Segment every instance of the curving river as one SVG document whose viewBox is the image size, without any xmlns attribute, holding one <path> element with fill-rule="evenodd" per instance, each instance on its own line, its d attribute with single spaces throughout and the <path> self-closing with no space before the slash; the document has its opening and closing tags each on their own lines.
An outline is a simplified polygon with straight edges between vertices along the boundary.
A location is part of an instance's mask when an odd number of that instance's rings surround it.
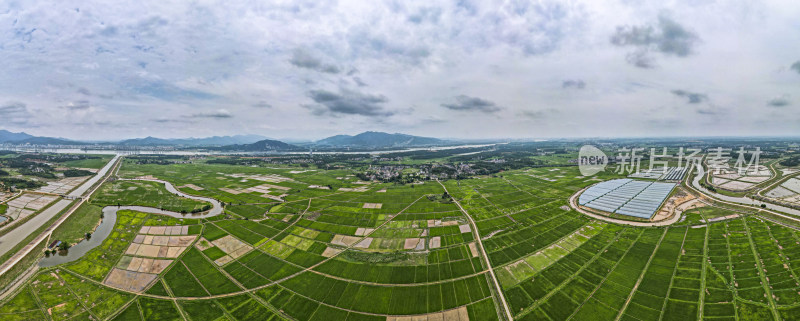
<svg viewBox="0 0 800 321">
<path fill-rule="evenodd" d="M 186 194 L 177 189 L 174 185 L 169 182 L 157 179 L 120 179 L 118 180 L 133 181 L 145 181 L 163 183 L 168 191 L 178 196 L 195 200 L 208 202 L 212 204 L 212 209 L 206 212 L 193 214 L 183 214 L 175 212 L 157 210 L 162 212 L 153 214 L 160 214 L 180 218 L 203 218 L 212 217 L 221 214 L 223 210 L 220 202 L 216 200 L 216 199 Z M 140 208 L 146 208 L 145 206 Z"/>
<path fill-rule="evenodd" d="M 116 222 L 117 216 L 117 212 L 121 210 L 131 210 L 146 213 L 164 215 L 179 218 L 190 218 L 195 219 L 211 217 L 221 214 L 223 210 L 221 203 L 214 199 L 186 194 L 177 189 L 170 182 L 154 179 L 120 179 L 123 180 L 137 180 L 163 183 L 168 191 L 178 196 L 211 203 L 213 208 L 208 211 L 194 214 L 190 213 L 184 214 L 151 207 L 137 206 L 107 206 L 102 209 L 103 217 L 100 224 L 95 230 L 90 239 L 84 240 L 73 246 L 64 254 L 56 254 L 42 259 L 38 265 L 41 267 L 48 267 L 75 261 L 93 249 L 100 245 L 111 233 Z"/>
</svg>

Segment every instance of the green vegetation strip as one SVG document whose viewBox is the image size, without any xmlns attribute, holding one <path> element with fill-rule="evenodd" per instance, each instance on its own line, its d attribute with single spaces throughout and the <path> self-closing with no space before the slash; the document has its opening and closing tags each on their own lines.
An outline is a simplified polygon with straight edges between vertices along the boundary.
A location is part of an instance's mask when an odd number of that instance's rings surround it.
<svg viewBox="0 0 800 321">
<path fill-rule="evenodd" d="M 7 287 L 15 282 L 23 282 L 20 279 L 29 268 L 38 263 L 39 259 L 43 256 L 43 251 L 47 244 L 47 240 L 44 240 L 37 245 L 36 245 L 32 251 L 25 256 L 16 264 L 4 274 L 0 276 L 0 289 L 4 292 L 8 290 Z M 2 260 L 7 260 L 7 258 L 3 258 Z"/>
</svg>

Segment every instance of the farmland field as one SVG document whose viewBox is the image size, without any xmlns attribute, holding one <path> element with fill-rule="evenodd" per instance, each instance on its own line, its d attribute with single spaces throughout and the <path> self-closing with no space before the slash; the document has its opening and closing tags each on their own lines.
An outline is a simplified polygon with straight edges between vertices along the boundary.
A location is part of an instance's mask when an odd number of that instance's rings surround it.
<svg viewBox="0 0 800 321">
<path fill-rule="evenodd" d="M 353 321 L 748 321 L 800 319 L 800 1 L 641 0 L 237 1 L 84 1 L 0 0 L 0 99 L 0 320 Z"/>
<path fill-rule="evenodd" d="M 6 152 L 0 158 L 0 191 L 4 191 L 12 187 L 16 187 L 56 194 L 65 194 L 73 189 L 108 163 L 113 156 L 109 155 L 50 154 L 46 153 L 33 155 L 20 153 Z"/>
<path fill-rule="evenodd" d="M 165 210 L 177 212 L 191 212 L 192 210 L 201 209 L 206 203 L 176 196 L 165 189 L 163 185 L 156 182 L 136 181 L 116 181 L 103 185 L 91 203 L 98 206 L 114 206 L 120 204 L 153 207 Z"/>
<path fill-rule="evenodd" d="M 728 319 L 743 320 L 792 319 L 800 302 L 800 232 L 753 215 L 728 218 L 732 211 L 711 205 L 687 211 L 685 220 L 667 227 L 634 227 L 595 220 L 570 208 L 568 198 L 589 184 L 619 177 L 609 173 L 589 178 L 581 176 L 575 167 L 528 168 L 462 180 L 428 181 L 412 184 L 362 182 L 341 170 L 299 171 L 295 168 L 259 168 L 198 163 L 170 166 L 126 164 L 119 170 L 122 177 L 148 176 L 169 181 L 186 193 L 225 200 L 225 214 L 203 219 L 182 219 L 131 211 L 119 211 L 112 234 L 98 247 L 74 262 L 43 269 L 3 301 L 0 312 L 4 320 L 48 319 L 187 320 L 387 320 L 399 316 L 423 316 L 428 319 L 481 320 L 506 319 L 501 293 L 514 320 L 649 320 Z M 54 234 L 62 238 L 77 238 L 97 222 L 100 205 L 142 205 L 179 211 L 196 209 L 204 203 L 174 196 L 157 183 L 119 180 L 104 184 L 100 191 Z"/>
</svg>

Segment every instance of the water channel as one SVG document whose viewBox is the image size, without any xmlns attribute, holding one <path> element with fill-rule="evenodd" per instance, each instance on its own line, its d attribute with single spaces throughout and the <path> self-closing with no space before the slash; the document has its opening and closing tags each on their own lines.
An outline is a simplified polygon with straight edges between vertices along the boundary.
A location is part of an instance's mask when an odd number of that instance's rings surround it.
<svg viewBox="0 0 800 321">
<path fill-rule="evenodd" d="M 220 202 L 214 199 L 186 194 L 180 191 L 170 183 L 165 181 L 153 179 L 138 179 L 141 181 L 147 181 L 163 183 L 168 191 L 178 196 L 211 203 L 213 208 L 208 211 L 200 213 L 181 213 L 163 210 L 151 207 L 137 206 L 107 206 L 102 209 L 103 215 L 101 222 L 89 239 L 85 239 L 77 244 L 71 247 L 64 253 L 57 253 L 48 257 L 43 258 L 39 263 L 39 267 L 48 267 L 75 261 L 80 258 L 91 250 L 102 244 L 105 239 L 110 235 L 115 225 L 117 217 L 118 210 L 129 210 L 153 214 L 164 215 L 177 218 L 182 218 L 197 219 L 211 217 L 221 214 L 223 210 Z"/>
</svg>

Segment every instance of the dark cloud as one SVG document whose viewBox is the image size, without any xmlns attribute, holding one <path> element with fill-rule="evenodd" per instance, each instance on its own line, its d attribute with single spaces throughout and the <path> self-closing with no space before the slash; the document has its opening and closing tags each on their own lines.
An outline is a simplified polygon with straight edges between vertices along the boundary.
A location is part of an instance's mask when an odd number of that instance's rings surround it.
<svg viewBox="0 0 800 321">
<path fill-rule="evenodd" d="M 72 111 L 82 110 L 86 110 L 90 108 L 91 107 L 91 103 L 87 100 L 80 100 L 72 102 L 71 102 L 66 105 L 61 107 Z"/>
<path fill-rule="evenodd" d="M 202 112 L 193 114 L 188 117 L 195 118 L 208 118 L 223 119 L 232 118 L 233 116 L 230 112 L 224 109 L 219 109 L 221 110 L 206 112 Z"/>
<path fill-rule="evenodd" d="M 794 70 L 799 73 L 800 73 L 800 61 L 798 61 L 793 64 L 792 64 L 790 68 Z"/>
<path fill-rule="evenodd" d="M 207 100 L 219 98 L 217 95 L 202 91 L 191 89 L 186 89 L 170 83 L 160 80 L 145 79 L 140 77 L 131 77 L 128 81 L 131 89 L 133 89 L 134 93 L 148 96 L 167 101 L 196 100 Z"/>
<path fill-rule="evenodd" d="M 112 37 L 117 35 L 118 33 L 118 28 L 114 26 L 106 26 L 100 30 L 99 34 L 106 37 Z"/>
<path fill-rule="evenodd" d="M 577 80 L 564 80 L 562 83 L 562 88 L 584 89 L 586 85 L 584 81 L 579 79 Z"/>
<path fill-rule="evenodd" d="M 655 62 L 646 51 L 642 50 L 637 50 L 626 55 L 626 61 L 631 64 L 637 67 L 645 69 L 650 69 L 655 67 Z"/>
<path fill-rule="evenodd" d="M 19 102 L 9 102 L 5 104 L 0 106 L 0 110 L 3 114 L 12 113 L 16 113 L 24 111 L 27 112 L 27 109 L 26 104 Z"/>
<path fill-rule="evenodd" d="M 518 115 L 524 117 L 535 120 L 538 120 L 543 119 L 557 112 L 555 109 L 549 108 L 548 109 L 540 110 L 524 110 L 519 112 Z"/>
<path fill-rule="evenodd" d="M 448 121 L 447 120 L 434 116 L 427 116 L 418 121 L 420 125 L 425 124 L 438 124 L 445 123 Z"/>
<path fill-rule="evenodd" d="M 424 22 L 437 23 L 442 13 L 442 9 L 437 7 L 427 7 L 425 8 L 421 8 L 415 13 L 408 16 L 408 21 L 409 21 L 415 24 L 420 24 Z"/>
<path fill-rule="evenodd" d="M 502 108 L 498 106 L 493 102 L 481 98 L 475 97 L 471 97 L 464 95 L 460 95 L 456 97 L 456 103 L 440 104 L 444 107 L 452 110 L 463 111 L 478 111 L 486 113 L 494 113 L 500 111 Z"/>
<path fill-rule="evenodd" d="M 260 101 L 258 102 L 253 104 L 252 106 L 258 108 L 272 108 L 272 105 L 268 103 L 265 101 Z"/>
<path fill-rule="evenodd" d="M 353 77 L 353 81 L 360 87 L 364 87 L 368 85 L 366 83 L 362 81 L 360 77 Z"/>
<path fill-rule="evenodd" d="M 390 116 L 395 113 L 385 110 L 383 106 L 388 100 L 385 96 L 368 94 L 363 93 L 347 89 L 340 89 L 338 93 L 325 90 L 313 90 L 309 91 L 308 96 L 317 104 L 309 105 L 304 105 L 304 107 L 311 109 L 314 114 L 319 115 L 329 114 L 334 115 L 357 115 L 373 117 L 380 116 Z"/>
<path fill-rule="evenodd" d="M 162 17 L 158 16 L 150 16 L 139 21 L 134 25 L 130 27 L 130 31 L 134 37 L 141 39 L 146 38 L 153 38 L 157 36 L 163 28 L 168 25 L 168 20 Z"/>
<path fill-rule="evenodd" d="M 90 92 L 87 88 L 81 87 L 76 91 L 79 93 L 87 96 L 91 96 L 92 95 L 91 90 Z"/>
<path fill-rule="evenodd" d="M 550 53 L 556 50 L 572 30 L 583 28 L 581 20 L 588 19 L 580 9 L 572 10 L 566 1 L 506 1 L 505 11 L 516 18 L 512 19 L 503 19 L 507 29 L 501 33 L 511 35 L 505 39 L 509 44 L 520 46 L 526 55 L 540 55 Z M 507 20 L 515 20 L 521 18 L 527 22 L 521 26 Z"/>
<path fill-rule="evenodd" d="M 611 38 L 611 43 L 617 46 L 648 46 L 654 42 L 653 35 L 655 29 L 651 26 L 617 26 L 615 34 Z"/>
<path fill-rule="evenodd" d="M 470 15 L 474 15 L 478 13 L 478 6 L 471 0 L 457 0 L 456 2 L 457 10 L 462 10 L 466 12 L 466 13 Z"/>
<path fill-rule="evenodd" d="M 695 111 L 699 114 L 704 115 L 716 115 L 720 113 L 716 110 L 711 108 L 699 108 Z"/>
<path fill-rule="evenodd" d="M 71 122 L 70 124 L 74 125 L 83 126 L 110 126 L 115 125 L 113 122 L 105 120 L 96 120 L 92 121 L 83 121 Z"/>
<path fill-rule="evenodd" d="M 708 101 L 708 96 L 705 94 L 698 93 L 681 90 L 672 90 L 671 93 L 677 96 L 687 99 L 687 103 L 692 104 L 697 104 L 702 103 Z"/>
<path fill-rule="evenodd" d="M 152 121 L 159 123 L 180 123 L 184 124 L 189 123 L 195 123 L 195 121 L 193 121 L 185 119 L 178 119 L 162 118 L 158 118 L 156 119 L 152 119 Z"/>
<path fill-rule="evenodd" d="M 371 26 L 364 26 L 351 29 L 347 36 L 347 45 L 354 53 L 362 58 L 368 58 L 402 62 L 412 65 L 419 65 L 432 55 L 432 48 L 424 41 L 419 41 L 419 39 L 411 39 L 394 34 L 386 34 L 377 30 Z"/>
<path fill-rule="evenodd" d="M 28 109 L 26 104 L 21 102 L 12 102 L 14 101 L 0 105 L 0 116 L 1 114 L 4 122 L 8 122 L 14 124 L 26 124 L 32 116 Z"/>
<path fill-rule="evenodd" d="M 785 96 L 776 97 L 772 99 L 767 102 L 767 105 L 773 107 L 783 107 L 791 104 L 787 96 L 783 95 Z"/>
<path fill-rule="evenodd" d="M 726 115 L 730 114 L 731 109 L 726 107 L 721 107 L 711 103 L 706 104 L 701 107 L 698 106 L 695 110 L 696 113 L 702 115 Z"/>
<path fill-rule="evenodd" d="M 634 47 L 638 50 L 627 55 L 628 62 L 640 68 L 651 68 L 653 65 L 652 59 L 649 54 L 655 52 L 680 57 L 685 57 L 691 55 L 694 51 L 694 47 L 699 41 L 699 37 L 693 32 L 663 14 L 658 17 L 658 24 L 654 26 L 618 26 L 615 33 L 610 39 L 611 44 L 622 47 Z"/>
<path fill-rule="evenodd" d="M 293 54 L 291 60 L 290 58 L 290 63 L 296 67 L 303 68 L 325 73 L 337 74 L 341 71 L 339 67 L 331 64 L 324 64 L 321 60 L 302 49 L 296 49 Z"/>
<path fill-rule="evenodd" d="M 674 21 L 663 15 L 659 17 L 659 25 L 661 30 L 661 34 L 658 42 L 657 43 L 659 51 L 666 54 L 670 54 L 682 57 L 687 56 L 693 52 L 693 48 L 699 39 L 697 35 Z"/>
</svg>

